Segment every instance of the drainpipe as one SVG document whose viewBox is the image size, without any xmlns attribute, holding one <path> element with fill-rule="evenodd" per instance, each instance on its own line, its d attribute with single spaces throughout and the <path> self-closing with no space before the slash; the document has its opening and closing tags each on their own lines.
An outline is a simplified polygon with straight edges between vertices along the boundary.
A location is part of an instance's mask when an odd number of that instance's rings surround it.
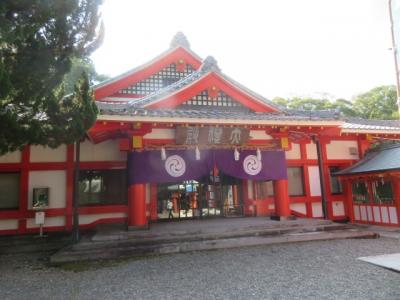
<svg viewBox="0 0 400 300">
<path fill-rule="evenodd" d="M 318 162 L 319 170 L 320 183 L 321 195 L 322 210 L 324 219 L 328 219 L 327 205 L 326 188 L 326 184 L 323 169 L 323 164 L 322 149 L 321 144 L 317 137 L 313 135 L 313 140 L 316 145 L 317 151 Z"/>
<path fill-rule="evenodd" d="M 79 217 L 78 208 L 79 186 L 79 175 L 80 153 L 80 140 L 78 140 L 77 142 L 76 140 L 75 154 L 75 158 L 74 179 L 74 183 L 73 204 L 73 217 L 72 238 L 72 242 L 74 243 L 78 243 L 79 239 Z"/>
</svg>

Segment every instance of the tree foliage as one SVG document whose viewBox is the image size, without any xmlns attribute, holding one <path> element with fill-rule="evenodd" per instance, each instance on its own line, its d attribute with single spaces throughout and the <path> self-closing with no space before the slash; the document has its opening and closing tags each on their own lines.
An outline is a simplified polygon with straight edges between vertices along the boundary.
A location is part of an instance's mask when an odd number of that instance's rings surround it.
<svg viewBox="0 0 400 300">
<path fill-rule="evenodd" d="M 65 75 L 63 81 L 65 92 L 67 94 L 74 92 L 74 87 L 81 78 L 83 74 L 87 74 L 90 86 L 110 78 L 107 75 L 99 74 L 96 71 L 93 62 L 88 58 L 81 59 L 73 58 L 70 71 Z"/>
<path fill-rule="evenodd" d="M 97 114 L 97 109 L 93 101 L 86 74 L 81 80 L 71 96 L 64 98 L 63 77 L 69 72 L 73 58 L 83 59 L 89 56 L 100 44 L 102 40 L 103 27 L 100 20 L 99 7 L 101 0 L 70 0 L 66 1 L 44 0 L 2 0 L 0 4 L 0 146 L 0 154 L 20 148 L 27 144 L 37 144 L 55 147 L 63 143 L 71 143 L 82 137 L 86 130 L 92 126 Z"/>
<path fill-rule="evenodd" d="M 340 98 L 333 101 L 325 98 L 295 97 L 286 99 L 278 97 L 273 99 L 272 101 L 279 105 L 290 109 L 313 110 L 320 110 L 335 109 L 340 111 L 344 116 L 351 117 L 359 117 L 367 119 L 398 119 L 398 111 L 396 101 L 397 96 L 395 86 L 380 86 L 370 90 L 368 92 L 357 95 L 352 101 Z"/>
<path fill-rule="evenodd" d="M 365 93 L 359 95 L 355 97 L 353 106 L 358 116 L 368 119 L 398 119 L 398 109 L 396 101 L 397 98 L 395 86 L 379 86 Z"/>
</svg>

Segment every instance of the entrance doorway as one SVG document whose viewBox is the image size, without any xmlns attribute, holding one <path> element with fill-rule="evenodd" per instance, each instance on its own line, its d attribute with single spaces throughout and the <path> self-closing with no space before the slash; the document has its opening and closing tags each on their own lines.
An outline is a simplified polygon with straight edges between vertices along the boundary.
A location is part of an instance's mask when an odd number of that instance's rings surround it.
<svg viewBox="0 0 400 300">
<path fill-rule="evenodd" d="M 157 211 L 159 220 L 202 218 L 243 216 L 243 193 L 242 180 L 227 175 L 221 174 L 214 176 L 211 172 L 210 176 L 206 176 L 197 181 L 193 180 L 176 183 L 172 183 L 158 184 L 157 189 Z"/>
</svg>

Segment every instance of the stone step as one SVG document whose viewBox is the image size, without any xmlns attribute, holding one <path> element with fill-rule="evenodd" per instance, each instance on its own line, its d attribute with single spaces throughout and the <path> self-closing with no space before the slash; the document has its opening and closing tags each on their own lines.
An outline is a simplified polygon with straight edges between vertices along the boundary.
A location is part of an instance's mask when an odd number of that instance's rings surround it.
<svg viewBox="0 0 400 300">
<path fill-rule="evenodd" d="M 67 236 L 56 236 L 58 237 L 50 236 L 41 237 L 34 235 L 36 236 L 22 236 L 18 238 L 12 237 L 5 238 L 0 240 L 0 255 L 5 254 L 16 254 L 25 253 L 42 252 L 46 252 L 57 251 L 71 243 L 71 237 Z"/>
<path fill-rule="evenodd" d="M 282 227 L 266 228 L 248 228 L 238 229 L 234 231 L 214 232 L 189 232 L 178 234 L 174 233 L 170 234 L 159 235 L 143 234 L 139 236 L 125 236 L 125 238 L 113 239 L 116 237 L 112 235 L 109 239 L 105 236 L 100 240 L 80 242 L 80 243 L 71 247 L 71 251 L 78 251 L 88 249 L 94 249 L 98 248 L 105 249 L 134 246 L 157 244 L 180 242 L 188 242 L 210 240 L 215 240 L 229 238 L 236 238 L 252 236 L 275 236 L 283 234 L 291 233 L 314 232 L 323 231 L 342 230 L 351 228 L 351 226 L 344 224 L 339 224 L 331 222 L 323 225 L 313 226 Z"/>
<path fill-rule="evenodd" d="M 357 238 L 377 238 L 376 234 L 372 232 L 353 229 L 343 229 L 341 230 L 318 231 L 300 232 L 292 232 L 274 236 L 248 236 L 207 240 L 186 241 L 136 245 L 127 245 L 110 248 L 80 249 L 80 250 L 68 248 L 62 250 L 53 255 L 49 261 L 53 264 L 60 264 L 64 263 L 105 259 L 110 259 L 124 257 L 137 257 L 186 252 L 244 247 L 299 242 L 327 240 Z"/>
</svg>

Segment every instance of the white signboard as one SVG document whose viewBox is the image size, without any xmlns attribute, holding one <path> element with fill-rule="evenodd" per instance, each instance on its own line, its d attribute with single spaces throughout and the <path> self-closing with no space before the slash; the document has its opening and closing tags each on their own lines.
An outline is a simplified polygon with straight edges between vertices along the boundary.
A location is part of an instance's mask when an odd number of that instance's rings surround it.
<svg viewBox="0 0 400 300">
<path fill-rule="evenodd" d="M 38 225 L 43 225 L 45 222 L 45 212 L 41 211 L 40 212 L 36 212 L 35 215 L 35 224 Z"/>
</svg>

